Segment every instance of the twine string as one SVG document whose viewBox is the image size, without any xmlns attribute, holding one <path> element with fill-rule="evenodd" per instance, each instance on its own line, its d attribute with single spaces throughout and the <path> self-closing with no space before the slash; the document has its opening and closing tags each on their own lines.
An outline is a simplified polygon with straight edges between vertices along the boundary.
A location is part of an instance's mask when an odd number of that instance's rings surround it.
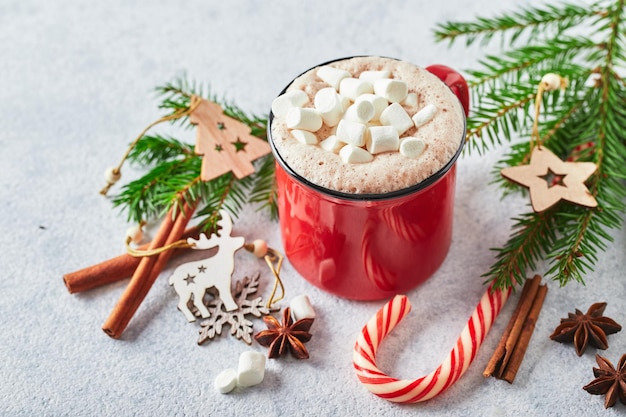
<svg viewBox="0 0 626 417">
<path fill-rule="evenodd" d="M 285 289 L 280 274 L 284 257 L 279 251 L 268 247 L 267 254 L 263 257 L 274 277 L 274 282 L 271 294 L 266 304 L 266 308 L 270 308 L 276 303 L 284 298 L 285 294 Z M 195 248 L 195 244 L 189 243 L 183 239 L 171 243 L 171 244 L 156 248 L 144 250 L 135 249 L 130 244 L 132 240 L 129 236 L 126 240 L 126 250 L 129 255 L 135 257 L 145 257 L 154 256 L 173 249 L 182 248 Z M 275 294 L 280 286 L 280 295 L 278 296 Z"/>
<path fill-rule="evenodd" d="M 112 172 L 115 176 L 121 174 L 121 169 L 124 163 L 141 138 L 154 126 L 161 123 L 178 119 L 190 115 L 198 106 L 201 102 L 202 98 L 196 95 L 191 95 L 189 107 L 181 108 L 176 110 L 172 113 L 162 117 L 149 124 L 136 138 L 129 146 L 126 151 L 121 160 L 116 167 L 113 168 Z M 109 190 L 114 184 L 109 182 L 100 190 L 100 194 L 105 195 L 107 194 Z"/>
</svg>

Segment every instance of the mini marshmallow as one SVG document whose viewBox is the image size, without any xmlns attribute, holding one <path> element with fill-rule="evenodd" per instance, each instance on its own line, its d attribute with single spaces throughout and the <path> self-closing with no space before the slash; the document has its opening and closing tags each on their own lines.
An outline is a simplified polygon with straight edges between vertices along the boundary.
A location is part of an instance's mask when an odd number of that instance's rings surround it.
<svg viewBox="0 0 626 417">
<path fill-rule="evenodd" d="M 373 118 L 375 114 L 375 110 L 372 104 L 367 101 L 363 100 L 359 102 L 354 104 L 347 108 L 343 116 L 343 119 L 358 122 L 364 124 L 368 122 Z"/>
<path fill-rule="evenodd" d="M 357 163 L 365 163 L 369 162 L 373 160 L 373 156 L 369 152 L 364 149 L 348 144 L 340 150 L 339 154 L 343 162 L 352 164 Z"/>
<path fill-rule="evenodd" d="M 317 76 L 325 82 L 337 90 L 339 90 L 339 86 L 342 79 L 346 78 L 351 77 L 351 74 L 347 71 L 339 69 L 329 66 L 320 66 L 317 71 Z"/>
<path fill-rule="evenodd" d="M 373 86 L 370 82 L 366 81 L 356 78 L 345 78 L 340 81 L 339 93 L 344 96 L 347 97 L 353 101 L 360 95 L 363 94 L 373 93 Z"/>
<path fill-rule="evenodd" d="M 356 146 L 363 146 L 365 143 L 365 139 L 367 128 L 364 124 L 343 119 L 338 123 L 336 134 L 337 138 L 342 142 Z"/>
<path fill-rule="evenodd" d="M 380 116 L 382 112 L 389 104 L 388 100 L 381 96 L 373 94 L 364 94 L 357 97 L 355 101 L 355 105 L 362 101 L 368 101 L 373 105 L 374 109 L 374 115 L 371 120 L 379 120 Z"/>
<path fill-rule="evenodd" d="M 288 128 L 293 129 L 300 129 L 312 132 L 319 130 L 323 123 L 322 117 L 317 110 L 310 108 L 294 108 L 289 109 L 285 118 L 285 122 Z"/>
<path fill-rule="evenodd" d="M 271 110 L 275 117 L 284 118 L 289 110 L 294 107 L 301 107 L 309 102 L 309 97 L 304 91 L 300 90 L 294 90 L 281 95 L 274 99 L 271 106 Z"/>
<path fill-rule="evenodd" d="M 315 319 L 315 312 L 308 296 L 306 295 L 300 295 L 295 297 L 290 301 L 290 305 L 291 311 L 295 320 L 297 321 L 301 319 L 308 318 Z"/>
<path fill-rule="evenodd" d="M 314 145 L 318 144 L 318 140 L 317 136 L 313 133 L 305 130 L 295 129 L 291 131 L 292 136 L 301 143 L 309 145 Z"/>
<path fill-rule="evenodd" d="M 391 126 L 395 127 L 397 130 L 400 136 L 410 128 L 414 126 L 413 120 L 399 103 L 392 103 L 382 112 L 380 117 L 380 121 L 382 125 Z"/>
<path fill-rule="evenodd" d="M 418 103 L 418 97 L 416 93 L 412 92 L 410 94 L 409 92 L 403 102 L 404 105 L 410 107 L 417 107 Z"/>
<path fill-rule="evenodd" d="M 423 125 L 429 122 L 434 116 L 437 110 L 436 106 L 432 104 L 428 104 L 412 117 L 414 125 L 418 128 Z"/>
<path fill-rule="evenodd" d="M 226 394 L 234 390 L 237 385 L 238 381 L 238 375 L 236 370 L 232 369 L 227 369 L 218 374 L 214 382 L 215 387 L 221 394 Z"/>
<path fill-rule="evenodd" d="M 369 132 L 370 134 L 366 144 L 368 151 L 372 154 L 376 154 L 384 152 L 398 151 L 400 143 L 398 132 L 394 126 L 379 126 L 377 127 L 370 127 Z"/>
<path fill-rule="evenodd" d="M 375 94 L 379 95 L 385 98 L 392 103 L 399 103 L 403 101 L 406 97 L 408 93 L 408 85 L 404 81 L 393 79 L 379 79 L 374 82 L 374 90 Z"/>
<path fill-rule="evenodd" d="M 347 97 L 340 94 L 338 94 L 339 98 L 341 102 L 342 107 L 342 111 L 345 111 L 351 105 L 352 101 Z"/>
<path fill-rule="evenodd" d="M 413 137 L 406 137 L 408 138 L 403 138 L 400 142 L 399 152 L 404 156 L 410 158 L 418 158 L 423 152 L 425 148 L 425 142 L 421 139 Z"/>
<path fill-rule="evenodd" d="M 335 153 L 339 152 L 340 149 L 346 145 L 346 144 L 338 140 L 337 136 L 336 135 L 332 135 L 320 142 L 320 147 L 325 150 L 331 152 Z"/>
<path fill-rule="evenodd" d="M 259 384 L 263 381 L 264 377 L 266 359 L 265 355 L 255 351 L 245 351 L 240 356 L 238 366 L 238 385 L 242 387 L 247 387 Z"/>
<path fill-rule="evenodd" d="M 379 71 L 364 71 L 359 75 L 359 79 L 373 83 L 377 80 L 380 79 L 385 79 L 390 77 L 390 71 L 386 70 L 381 70 Z"/>
<path fill-rule="evenodd" d="M 337 94 L 336 90 L 330 87 L 319 89 L 314 98 L 314 106 L 322 118 L 324 123 L 329 126 L 334 126 L 338 123 L 342 116 L 343 110 L 344 112 L 341 96 Z"/>
</svg>

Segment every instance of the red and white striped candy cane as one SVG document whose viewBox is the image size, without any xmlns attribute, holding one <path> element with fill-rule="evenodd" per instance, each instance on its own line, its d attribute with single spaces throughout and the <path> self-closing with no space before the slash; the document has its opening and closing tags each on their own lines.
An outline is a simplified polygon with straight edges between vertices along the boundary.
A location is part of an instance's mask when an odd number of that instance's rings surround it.
<svg viewBox="0 0 626 417">
<path fill-rule="evenodd" d="M 475 357 L 491 326 L 512 291 L 491 290 L 491 286 L 482 297 L 452 350 L 439 367 L 426 376 L 411 380 L 401 380 L 388 376 L 376 366 L 376 353 L 382 341 L 409 312 L 411 307 L 408 297 L 401 295 L 397 295 L 378 311 L 368 322 L 360 334 L 355 344 L 353 356 L 353 364 L 359 379 L 369 391 L 389 401 L 401 403 L 414 403 L 428 400 L 443 392 L 461 377 Z"/>
</svg>

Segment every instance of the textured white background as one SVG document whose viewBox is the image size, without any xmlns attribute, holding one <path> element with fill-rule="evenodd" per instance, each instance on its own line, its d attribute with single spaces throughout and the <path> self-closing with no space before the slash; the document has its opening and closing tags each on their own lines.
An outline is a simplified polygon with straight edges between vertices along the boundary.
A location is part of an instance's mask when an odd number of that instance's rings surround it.
<svg viewBox="0 0 626 417">
<path fill-rule="evenodd" d="M 196 345 L 198 325 L 188 324 L 176 308 L 176 294 L 167 284 L 168 269 L 156 283 L 120 341 L 110 339 L 99 329 L 126 285 L 122 282 L 79 295 L 69 295 L 61 279 L 63 274 L 121 254 L 126 217 L 98 194 L 104 169 L 118 161 L 126 146 L 143 127 L 160 115 L 152 88 L 185 73 L 191 79 L 210 83 L 213 92 L 252 113 L 265 114 L 273 98 L 294 75 L 322 61 L 357 54 L 376 54 L 396 57 L 424 65 L 442 63 L 461 69 L 476 68 L 480 56 L 497 50 L 435 44 L 432 33 L 435 23 L 498 13 L 530 2 L 462 1 L 270 1 L 250 0 L 169 2 L 137 0 L 104 2 L 3 0 L 0 11 L 0 415 L 88 415 L 335 416 L 352 415 L 541 416 L 617 415 L 625 410 L 623 406 L 604 412 L 601 397 L 590 396 L 580 388 L 593 378 L 594 348 L 578 358 L 572 347 L 550 341 L 548 335 L 566 313 L 598 301 L 608 301 L 607 314 L 625 325 L 624 231 L 614 232 L 615 242 L 600 258 L 596 271 L 586 276 L 587 286 L 572 284 L 563 289 L 552 284 L 528 351 L 514 385 L 481 376 L 518 297 L 509 302 L 470 369 L 456 385 L 428 403 L 408 406 L 393 405 L 370 394 L 358 383 L 351 366 L 352 347 L 359 330 L 383 302 L 359 303 L 336 298 L 309 286 L 286 263 L 283 274 L 289 296 L 308 293 L 318 313 L 308 361 L 269 360 L 265 381 L 259 386 L 221 396 L 213 387 L 214 376 L 227 367 L 235 367 L 241 351 L 266 349 L 225 336 L 200 347 Z M 408 293 L 414 310 L 380 350 L 380 365 L 389 373 L 409 379 L 430 372 L 449 351 L 484 290 L 481 277 L 494 260 L 489 248 L 502 245 L 509 233 L 510 217 L 529 209 L 522 197 L 500 198 L 500 191 L 489 184 L 500 150 L 482 156 L 464 154 L 459 163 L 453 248 L 443 266 L 429 282 Z M 235 223 L 235 233 L 250 239 L 266 237 L 272 246 L 281 247 L 276 223 L 250 208 Z M 604 354 L 615 363 L 626 350 L 626 333 L 609 336 L 610 349 Z M 262 270 L 264 264 L 238 253 L 236 278 Z M 267 295 L 270 276 L 266 274 L 260 292 Z M 179 138 L 192 141 L 194 132 L 186 131 Z"/>
</svg>

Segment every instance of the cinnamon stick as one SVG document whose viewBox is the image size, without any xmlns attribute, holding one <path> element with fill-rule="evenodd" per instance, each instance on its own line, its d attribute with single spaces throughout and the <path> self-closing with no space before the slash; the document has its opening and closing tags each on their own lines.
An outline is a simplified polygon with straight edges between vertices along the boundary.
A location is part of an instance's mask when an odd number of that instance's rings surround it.
<svg viewBox="0 0 626 417">
<path fill-rule="evenodd" d="M 515 310 L 511 318 L 495 351 L 482 374 L 486 377 L 491 376 L 501 379 L 506 371 L 516 346 L 524 329 L 524 325 L 529 315 L 532 308 L 540 287 L 541 276 L 536 275 L 531 279 L 526 280 L 519 300 Z M 531 337 L 526 335 L 524 337 Z"/>
<path fill-rule="evenodd" d="M 130 277 L 139 265 L 141 258 L 132 256 L 128 254 L 124 254 L 102 262 L 64 275 L 63 279 L 69 293 L 77 293 L 86 291 Z M 182 238 L 186 238 L 190 237 L 197 238 L 201 228 L 196 226 L 185 231 Z M 151 244 L 149 243 L 139 247 L 140 250 L 149 249 Z M 174 255 L 184 252 L 176 248 Z"/>
<path fill-rule="evenodd" d="M 501 378 L 512 384 L 523 360 L 527 348 L 534 331 L 535 325 L 538 318 L 548 289 L 546 285 L 543 285 L 539 287 L 531 309 L 524 323 L 523 328 L 518 341 L 514 348 L 514 349 L 507 366 Z"/>
<path fill-rule="evenodd" d="M 108 335 L 114 338 L 119 338 L 125 329 L 169 258 L 172 250 L 154 256 L 142 258 L 126 289 L 113 310 L 103 325 L 102 329 Z M 150 249 L 162 247 L 180 239 L 193 213 L 196 208 L 185 203 L 183 209 L 172 221 L 174 206 L 166 216 L 156 236 L 150 245 Z"/>
</svg>

